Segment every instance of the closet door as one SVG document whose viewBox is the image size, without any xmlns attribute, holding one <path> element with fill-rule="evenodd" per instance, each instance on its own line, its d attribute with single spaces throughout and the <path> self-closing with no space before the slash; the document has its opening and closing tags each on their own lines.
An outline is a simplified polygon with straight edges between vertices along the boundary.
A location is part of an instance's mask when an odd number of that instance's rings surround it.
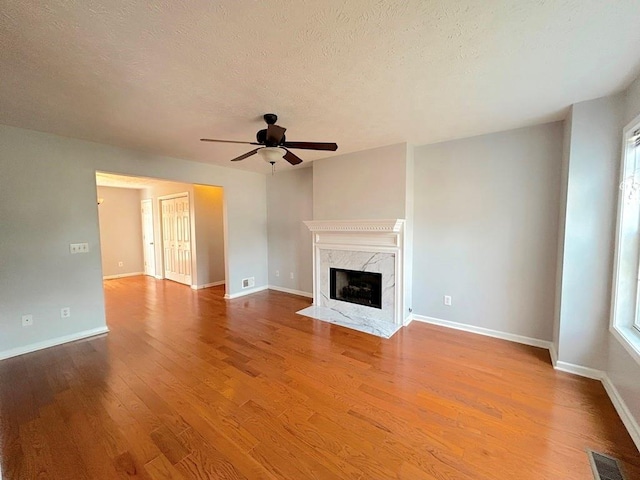
<svg viewBox="0 0 640 480">
<path fill-rule="evenodd" d="M 179 282 L 191 285 L 191 240 L 190 236 L 191 232 L 190 219 L 189 200 L 187 196 L 174 198 L 175 204 L 175 219 L 176 231 L 175 252 L 176 256 L 175 269 L 175 274 L 179 277 Z"/>
<path fill-rule="evenodd" d="M 191 250 L 189 200 L 187 195 L 174 198 L 161 200 L 163 243 L 164 269 L 164 278 L 191 286 Z"/>
</svg>

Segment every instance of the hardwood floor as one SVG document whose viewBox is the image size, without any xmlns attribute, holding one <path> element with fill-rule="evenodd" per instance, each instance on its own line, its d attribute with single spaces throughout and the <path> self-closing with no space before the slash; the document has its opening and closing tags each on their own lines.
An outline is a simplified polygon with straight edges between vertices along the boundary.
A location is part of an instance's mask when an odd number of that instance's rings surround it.
<svg viewBox="0 0 640 480">
<path fill-rule="evenodd" d="M 622 458 L 628 479 L 640 478 L 640 457 L 599 382 L 553 371 L 546 350 L 414 322 L 389 341 L 300 316 L 293 313 L 309 304 L 309 299 L 271 291 L 225 302 L 222 287 L 196 291 L 181 285 L 140 276 L 105 282 L 109 335 L 57 347 L 0 362 L 0 441 L 4 479 L 86 479 L 136 478 L 155 479 L 463 479 L 592 479 L 585 448 L 589 448 Z"/>
</svg>

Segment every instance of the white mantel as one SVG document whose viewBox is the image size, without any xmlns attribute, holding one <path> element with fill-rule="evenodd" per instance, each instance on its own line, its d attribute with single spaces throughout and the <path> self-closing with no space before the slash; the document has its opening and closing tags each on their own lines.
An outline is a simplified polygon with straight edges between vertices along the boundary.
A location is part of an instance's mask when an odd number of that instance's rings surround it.
<svg viewBox="0 0 640 480">
<path fill-rule="evenodd" d="M 304 222 L 311 232 L 378 232 L 383 233 L 385 232 L 400 233 L 404 223 L 404 219 L 384 219 L 382 220 L 330 220 L 308 221 Z"/>
<path fill-rule="evenodd" d="M 369 220 L 358 219 L 356 220 L 325 220 L 304 222 L 313 235 L 313 287 L 314 307 L 300 313 L 310 316 L 382 336 L 389 337 L 403 325 L 404 237 L 404 219 L 391 219 Z M 383 289 L 382 309 L 348 303 L 329 298 L 329 268 L 341 268 L 382 273 Z"/>
</svg>

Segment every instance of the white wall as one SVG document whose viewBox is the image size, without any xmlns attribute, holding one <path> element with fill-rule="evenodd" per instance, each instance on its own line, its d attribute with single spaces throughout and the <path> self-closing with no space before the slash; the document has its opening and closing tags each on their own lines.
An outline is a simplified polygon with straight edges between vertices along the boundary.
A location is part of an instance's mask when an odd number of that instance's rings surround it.
<svg viewBox="0 0 640 480">
<path fill-rule="evenodd" d="M 640 115 L 640 75 L 630 85 L 624 93 L 624 114 L 623 125 L 625 125 L 632 121 L 636 116 Z"/>
<path fill-rule="evenodd" d="M 559 219 L 557 246 L 554 312 L 554 321 L 552 341 L 554 352 L 556 356 L 559 349 L 560 337 L 560 315 L 562 296 L 563 264 L 564 256 L 565 225 L 565 221 L 567 206 L 567 191 L 569 164 L 571 141 L 572 119 L 572 107 L 570 109 L 563 125 L 562 166 L 561 164 Z"/>
<path fill-rule="evenodd" d="M 607 338 L 610 312 L 612 268 L 614 245 L 614 231 L 620 157 L 622 96 L 618 95 L 575 104 L 572 109 L 571 128 L 564 235 L 560 313 L 558 359 L 564 362 L 602 370 L 606 368 L 608 343 Z"/>
<path fill-rule="evenodd" d="M 144 263 L 142 243 L 142 233 L 140 195 L 140 190 L 124 188 L 98 187 L 97 194 L 99 198 L 103 198 L 103 203 L 98 207 L 99 217 L 101 257 L 103 276 L 125 275 L 144 272 Z M 118 266 L 121 261 L 122 267 Z"/>
<path fill-rule="evenodd" d="M 557 239 L 558 228 L 563 125 L 559 122 L 415 148 L 415 183 L 413 305 L 416 314 L 543 340 L 551 340 L 553 328 Z M 443 295 L 452 295 L 452 307 L 443 306 Z"/>
<path fill-rule="evenodd" d="M 311 294 L 313 289 L 312 268 L 312 240 L 311 233 L 302 221 L 313 219 L 313 169 L 308 167 L 281 171 L 272 176 L 267 176 L 267 201 L 268 223 L 269 253 L 269 284 L 275 286 L 299 291 Z M 289 278 L 292 271 L 295 278 Z M 275 276 L 277 270 L 280 276 Z"/>
<path fill-rule="evenodd" d="M 631 357 L 620 343 L 612 334 L 608 332 L 607 336 L 608 344 L 608 351 L 607 374 L 616 388 L 629 411 L 636 423 L 640 425 L 640 365 Z M 640 114 L 640 77 L 638 77 L 626 91 L 623 98 L 624 112 L 623 125 L 627 124 Z M 616 137 L 620 143 L 622 131 L 619 131 Z M 617 199 L 618 190 L 612 195 Z"/>
<path fill-rule="evenodd" d="M 406 260 L 404 263 L 404 304 L 403 321 L 406 321 L 410 318 L 413 311 L 413 291 L 414 237 L 415 205 L 414 201 L 415 197 L 415 184 L 414 180 L 415 172 L 415 147 L 406 143 L 405 207 L 404 252 Z"/>
<path fill-rule="evenodd" d="M 105 325 L 95 179 L 96 170 L 124 174 L 222 186 L 225 192 L 228 255 L 227 291 L 232 294 L 241 292 L 241 278 L 255 276 L 257 286 L 267 285 L 267 240 L 266 217 L 266 181 L 264 175 L 154 155 L 68 138 L 0 125 L 0 291 L 0 357 L 13 349 L 22 349 L 40 342 L 48 342 L 65 335 L 74 335 Z M 69 244 L 73 242 L 88 242 L 91 250 L 88 254 L 69 255 Z M 34 325 L 27 328 L 21 327 L 21 314 L 34 314 Z M 60 319 L 59 308 L 71 306 L 71 319 Z"/>
<path fill-rule="evenodd" d="M 383 219 L 405 218 L 406 186 L 406 168 L 407 148 L 406 143 L 399 144 L 313 161 L 313 220 Z"/>
<path fill-rule="evenodd" d="M 197 248 L 196 253 L 197 285 L 201 286 L 225 281 L 224 244 L 223 188 L 218 187 L 193 185 L 193 195 L 195 211 L 195 235 Z"/>
<path fill-rule="evenodd" d="M 0 253 L 0 359 L 28 345 L 103 327 L 105 323 L 95 179 L 95 171 L 83 166 L 85 155 L 70 161 L 70 151 L 64 147 L 69 140 L 33 132 L 0 126 Z M 89 242 L 90 253 L 69 255 L 69 243 Z M 26 328 L 21 326 L 22 314 L 33 314 L 34 324 Z M 71 318 L 60 319 L 61 307 L 71 307 Z"/>
<path fill-rule="evenodd" d="M 631 357 L 620 343 L 613 335 L 609 334 L 607 338 L 609 344 L 608 355 L 608 361 L 606 371 L 609 378 L 615 387 L 636 424 L 640 426 L 640 365 Z M 640 432 L 636 430 L 636 439 Z M 635 444 L 640 450 L 640 445 Z"/>
</svg>

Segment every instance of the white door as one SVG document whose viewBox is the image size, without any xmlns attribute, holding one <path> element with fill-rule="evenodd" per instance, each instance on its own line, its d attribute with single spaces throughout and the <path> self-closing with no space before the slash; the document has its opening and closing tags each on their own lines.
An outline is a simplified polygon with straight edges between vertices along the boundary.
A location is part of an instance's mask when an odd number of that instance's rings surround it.
<svg viewBox="0 0 640 480">
<path fill-rule="evenodd" d="M 167 279 L 186 284 L 191 286 L 191 258 L 190 223 L 189 200 L 187 195 L 179 197 L 161 200 L 163 240 L 164 275 Z"/>
<path fill-rule="evenodd" d="M 156 272 L 155 265 L 155 257 L 154 238 L 153 221 L 152 200 L 148 199 L 149 200 L 141 200 L 141 207 L 142 227 L 143 245 L 144 269 L 144 275 L 155 276 Z"/>
</svg>

